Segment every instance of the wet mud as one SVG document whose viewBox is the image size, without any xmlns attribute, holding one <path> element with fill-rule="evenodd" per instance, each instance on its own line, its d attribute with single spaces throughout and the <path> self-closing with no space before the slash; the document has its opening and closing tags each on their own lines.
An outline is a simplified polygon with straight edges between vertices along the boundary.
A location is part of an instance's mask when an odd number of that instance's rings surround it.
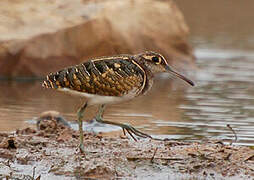
<svg viewBox="0 0 254 180">
<path fill-rule="evenodd" d="M 242 146 L 226 145 L 220 141 L 193 142 L 177 141 L 170 140 L 160 141 L 145 139 L 141 139 L 136 142 L 124 136 L 119 132 L 117 135 L 88 133 L 84 133 L 84 137 L 86 153 L 81 155 L 78 148 L 79 138 L 78 132 L 54 119 L 48 119 L 44 121 L 40 121 L 40 125 L 35 128 L 27 128 L 18 130 L 13 133 L 0 133 L 0 178 L 13 179 L 113 179 L 214 179 L 252 179 L 254 176 L 254 151 L 253 147 Z"/>
</svg>

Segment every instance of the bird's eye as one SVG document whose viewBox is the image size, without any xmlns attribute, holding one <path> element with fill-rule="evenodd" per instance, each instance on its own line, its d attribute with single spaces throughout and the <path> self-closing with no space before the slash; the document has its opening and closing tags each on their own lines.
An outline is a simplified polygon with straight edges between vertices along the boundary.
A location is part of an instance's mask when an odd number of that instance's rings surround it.
<svg viewBox="0 0 254 180">
<path fill-rule="evenodd" d="M 153 56 L 155 57 L 152 57 L 152 61 L 156 63 L 157 64 L 161 63 L 160 62 L 160 60 L 157 56 Z"/>
</svg>

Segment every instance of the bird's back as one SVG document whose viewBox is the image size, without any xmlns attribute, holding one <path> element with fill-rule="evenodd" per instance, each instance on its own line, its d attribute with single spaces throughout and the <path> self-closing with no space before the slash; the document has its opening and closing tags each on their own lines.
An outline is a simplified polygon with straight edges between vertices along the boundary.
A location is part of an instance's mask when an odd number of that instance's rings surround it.
<svg viewBox="0 0 254 180">
<path fill-rule="evenodd" d="M 131 93 L 135 96 L 140 94 L 145 86 L 146 80 L 146 76 L 145 72 L 139 64 L 133 60 L 133 56 L 127 55 L 122 55 L 120 56 L 110 57 L 106 57 L 98 59 L 93 59 L 81 64 L 74 66 L 66 68 L 55 73 L 52 73 L 47 76 L 47 80 L 43 81 L 43 86 L 47 88 L 60 89 L 58 90 L 65 89 L 75 91 L 82 93 L 98 95 L 105 96 L 116 96 L 120 97 Z"/>
</svg>

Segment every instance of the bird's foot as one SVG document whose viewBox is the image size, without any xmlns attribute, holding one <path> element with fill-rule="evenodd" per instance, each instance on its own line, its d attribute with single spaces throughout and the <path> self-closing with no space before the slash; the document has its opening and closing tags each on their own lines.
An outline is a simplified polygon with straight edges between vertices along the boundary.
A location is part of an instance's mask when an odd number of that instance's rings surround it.
<svg viewBox="0 0 254 180">
<path fill-rule="evenodd" d="M 121 124 L 121 125 L 124 135 L 126 135 L 126 131 L 133 139 L 133 140 L 137 141 L 138 140 L 134 137 L 137 136 L 143 138 L 148 138 L 153 139 L 153 137 L 148 134 L 144 133 L 140 131 L 128 124 Z"/>
<path fill-rule="evenodd" d="M 128 124 L 124 124 L 115 122 L 107 121 L 103 120 L 101 116 L 99 115 L 100 116 L 96 116 L 96 118 L 95 118 L 97 122 L 105 124 L 108 124 L 120 127 L 122 128 L 124 135 L 126 135 L 126 131 L 133 139 L 133 140 L 137 141 L 137 140 L 134 136 L 134 135 L 138 137 L 145 138 L 155 139 L 153 137 L 147 134 L 140 131 Z"/>
</svg>

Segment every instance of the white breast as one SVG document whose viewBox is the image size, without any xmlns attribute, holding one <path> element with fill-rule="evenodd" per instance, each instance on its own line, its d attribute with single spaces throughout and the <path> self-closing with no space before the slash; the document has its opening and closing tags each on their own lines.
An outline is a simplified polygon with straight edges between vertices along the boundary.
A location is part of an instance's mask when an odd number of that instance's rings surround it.
<svg viewBox="0 0 254 180">
<path fill-rule="evenodd" d="M 112 104 L 117 103 L 123 101 L 129 100 L 133 98 L 133 93 L 135 93 L 135 91 L 129 93 L 125 95 L 120 97 L 116 96 L 104 96 L 93 94 L 86 93 L 73 90 L 66 88 L 60 88 L 57 90 L 72 94 L 73 95 L 84 97 L 86 97 L 88 99 L 88 103 L 89 105 L 104 104 Z"/>
</svg>

